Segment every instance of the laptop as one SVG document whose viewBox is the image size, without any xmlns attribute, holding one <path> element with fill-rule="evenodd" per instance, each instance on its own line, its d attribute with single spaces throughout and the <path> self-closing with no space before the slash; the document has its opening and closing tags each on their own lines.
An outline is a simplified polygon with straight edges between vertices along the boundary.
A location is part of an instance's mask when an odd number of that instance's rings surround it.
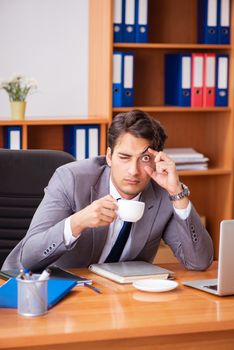
<svg viewBox="0 0 234 350">
<path fill-rule="evenodd" d="M 219 249 L 218 270 L 218 274 L 217 279 L 197 280 L 190 281 L 186 281 L 181 284 L 191 287 L 207 292 L 220 296 L 234 295 L 234 269 L 233 271 L 234 263 L 234 220 L 223 220 L 220 225 L 220 234 Z"/>
</svg>

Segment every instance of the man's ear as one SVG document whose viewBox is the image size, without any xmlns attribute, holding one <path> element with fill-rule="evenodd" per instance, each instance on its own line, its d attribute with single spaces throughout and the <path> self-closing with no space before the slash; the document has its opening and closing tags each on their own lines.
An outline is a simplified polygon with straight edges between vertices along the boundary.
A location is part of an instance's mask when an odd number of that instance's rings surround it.
<svg viewBox="0 0 234 350">
<path fill-rule="evenodd" d="M 110 166 L 111 168 L 112 160 L 112 155 L 111 148 L 109 147 L 107 148 L 106 157 L 106 161 L 109 167 Z"/>
</svg>

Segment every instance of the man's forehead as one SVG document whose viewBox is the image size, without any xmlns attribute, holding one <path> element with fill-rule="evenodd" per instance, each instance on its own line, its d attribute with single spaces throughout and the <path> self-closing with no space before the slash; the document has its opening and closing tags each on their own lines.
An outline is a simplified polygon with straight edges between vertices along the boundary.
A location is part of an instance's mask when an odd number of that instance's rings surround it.
<svg viewBox="0 0 234 350">
<path fill-rule="evenodd" d="M 136 137 L 129 133 L 123 133 L 123 134 L 119 136 L 115 145 L 113 151 L 117 153 L 122 153 L 132 155 L 134 156 L 141 155 L 146 152 L 151 145 L 151 144 L 150 140 L 144 139 L 146 138 Z"/>
</svg>

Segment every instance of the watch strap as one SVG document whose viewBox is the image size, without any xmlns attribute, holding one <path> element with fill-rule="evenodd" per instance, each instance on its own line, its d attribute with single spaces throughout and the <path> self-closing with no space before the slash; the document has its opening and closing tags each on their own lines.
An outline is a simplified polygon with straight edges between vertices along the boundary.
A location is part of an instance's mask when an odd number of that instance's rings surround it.
<svg viewBox="0 0 234 350">
<path fill-rule="evenodd" d="M 171 201 L 176 201 L 181 199 L 185 197 L 187 197 L 191 194 L 190 193 L 189 189 L 185 184 L 181 183 L 182 191 L 175 195 L 169 195 L 170 202 Z"/>
</svg>

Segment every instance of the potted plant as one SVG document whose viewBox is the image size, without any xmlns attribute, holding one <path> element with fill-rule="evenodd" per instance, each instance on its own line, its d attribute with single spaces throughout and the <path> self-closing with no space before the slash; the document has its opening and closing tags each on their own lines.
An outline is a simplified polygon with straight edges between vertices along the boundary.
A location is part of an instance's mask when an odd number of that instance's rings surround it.
<svg viewBox="0 0 234 350">
<path fill-rule="evenodd" d="M 17 74 L 8 80 L 4 80 L 0 81 L 0 89 L 4 89 L 8 94 L 11 105 L 11 115 L 12 119 L 24 119 L 25 115 L 26 103 L 26 99 L 28 95 L 36 91 L 37 89 L 37 82 L 33 79 L 26 78 L 26 77 L 20 74 Z"/>
</svg>

